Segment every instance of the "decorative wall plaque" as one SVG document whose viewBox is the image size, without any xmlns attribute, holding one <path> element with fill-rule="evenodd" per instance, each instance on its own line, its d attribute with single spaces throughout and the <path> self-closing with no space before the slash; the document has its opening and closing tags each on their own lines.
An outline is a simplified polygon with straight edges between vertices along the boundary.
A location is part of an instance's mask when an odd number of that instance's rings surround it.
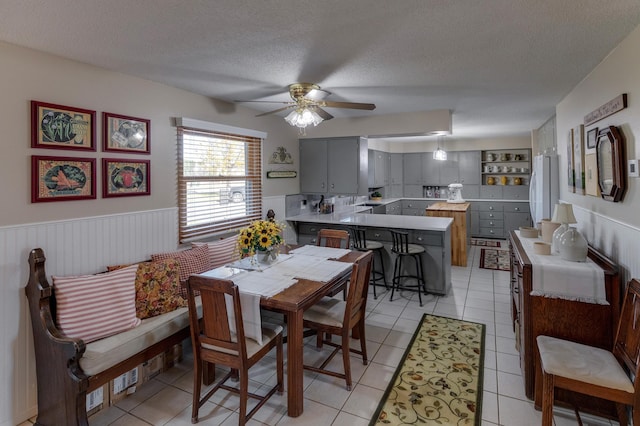
<svg viewBox="0 0 640 426">
<path fill-rule="evenodd" d="M 617 97 L 606 103 L 597 109 L 588 114 L 584 118 L 584 125 L 587 126 L 598 121 L 619 111 L 627 107 L 627 94 L 622 94 Z"/>
</svg>

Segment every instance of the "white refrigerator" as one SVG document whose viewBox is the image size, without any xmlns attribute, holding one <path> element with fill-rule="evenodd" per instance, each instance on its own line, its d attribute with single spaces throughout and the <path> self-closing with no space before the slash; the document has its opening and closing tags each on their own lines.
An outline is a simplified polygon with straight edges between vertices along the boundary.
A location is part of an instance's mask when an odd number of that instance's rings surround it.
<svg viewBox="0 0 640 426">
<path fill-rule="evenodd" d="M 551 218 L 556 204 L 559 199 L 559 168 L 558 157 L 555 155 L 538 155 L 533 158 L 531 179 L 529 189 L 530 192 L 529 197 L 531 217 L 534 226 L 544 218 Z"/>
</svg>

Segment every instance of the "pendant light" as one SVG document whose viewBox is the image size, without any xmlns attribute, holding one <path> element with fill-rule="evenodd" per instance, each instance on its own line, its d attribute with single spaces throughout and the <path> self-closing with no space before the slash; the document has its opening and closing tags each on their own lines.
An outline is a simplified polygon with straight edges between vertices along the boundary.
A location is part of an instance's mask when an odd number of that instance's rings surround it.
<svg viewBox="0 0 640 426">
<path fill-rule="evenodd" d="M 438 136 L 437 143 L 437 150 L 433 152 L 433 159 L 441 161 L 443 161 L 447 159 L 447 154 L 440 146 L 440 142 L 444 140 L 444 136 Z"/>
</svg>

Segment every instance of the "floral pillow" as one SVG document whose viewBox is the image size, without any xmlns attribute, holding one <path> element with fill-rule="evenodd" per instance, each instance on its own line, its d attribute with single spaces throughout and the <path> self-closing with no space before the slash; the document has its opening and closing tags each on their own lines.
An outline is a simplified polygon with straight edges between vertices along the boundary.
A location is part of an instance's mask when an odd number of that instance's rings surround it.
<svg viewBox="0 0 640 426">
<path fill-rule="evenodd" d="M 136 316 L 141 319 L 149 318 L 166 313 L 171 312 L 176 309 L 187 305 L 186 299 L 182 297 L 179 276 L 180 264 L 178 260 L 171 258 L 157 261 L 148 261 L 139 263 L 136 275 L 135 284 L 136 295 L 135 300 Z M 109 266 L 109 270 L 117 269 L 124 266 Z"/>
</svg>

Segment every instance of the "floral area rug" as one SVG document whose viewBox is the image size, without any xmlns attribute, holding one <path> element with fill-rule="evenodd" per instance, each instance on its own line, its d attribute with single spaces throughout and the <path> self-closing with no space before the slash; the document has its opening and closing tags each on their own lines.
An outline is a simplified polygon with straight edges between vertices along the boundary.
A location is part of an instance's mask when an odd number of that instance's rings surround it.
<svg viewBox="0 0 640 426">
<path fill-rule="evenodd" d="M 481 425 L 481 418 L 483 371 L 483 360 L 485 336 L 485 325 L 483 324 L 424 314 L 422 319 L 404 356 L 369 425 Z"/>
<path fill-rule="evenodd" d="M 508 271 L 510 270 L 510 254 L 509 250 L 504 250 L 486 249 L 482 248 L 481 251 L 480 264 L 480 268 L 495 270 Z"/>
<path fill-rule="evenodd" d="M 479 246 L 494 247 L 501 247 L 501 243 L 500 241 L 488 240 L 471 238 L 471 245 Z"/>
</svg>

